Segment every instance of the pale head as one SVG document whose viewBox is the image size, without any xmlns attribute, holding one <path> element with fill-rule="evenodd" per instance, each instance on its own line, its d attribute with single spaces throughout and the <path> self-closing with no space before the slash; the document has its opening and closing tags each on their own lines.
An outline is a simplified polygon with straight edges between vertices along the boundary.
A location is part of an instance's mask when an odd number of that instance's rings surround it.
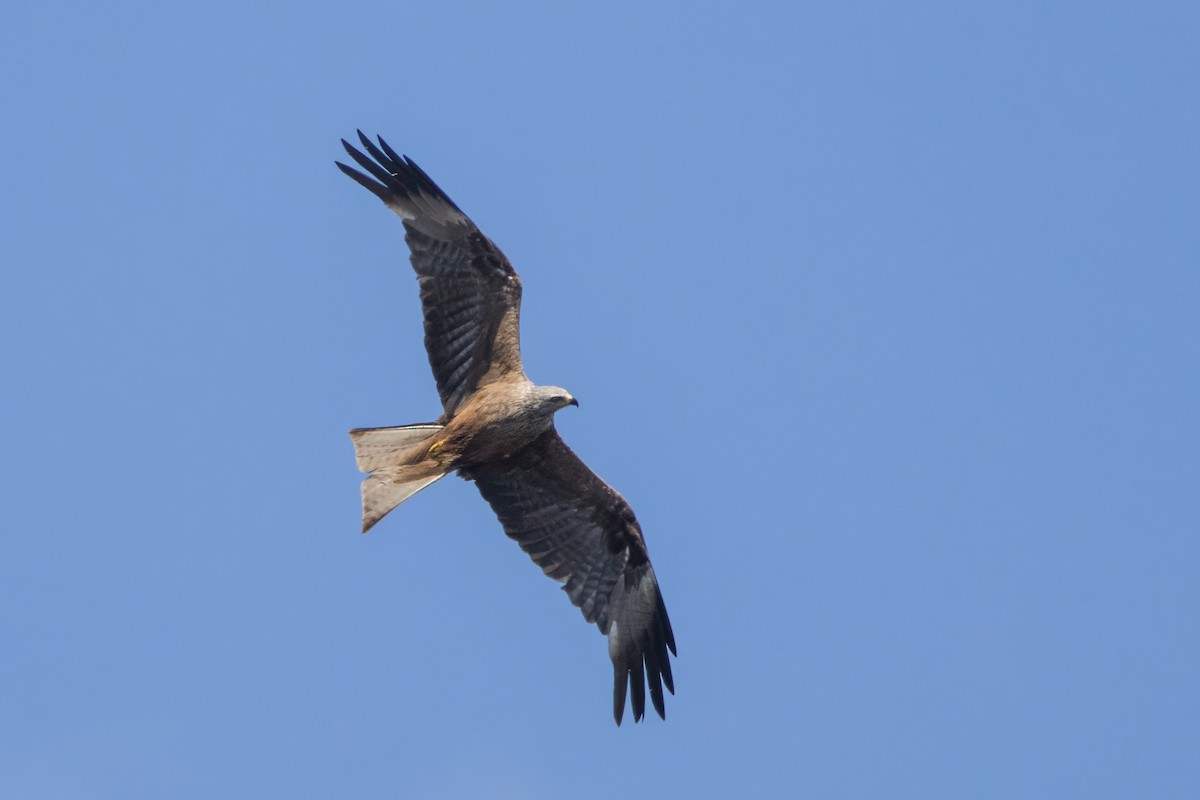
<svg viewBox="0 0 1200 800">
<path fill-rule="evenodd" d="M 533 394 L 539 407 L 544 410 L 553 413 L 567 406 L 573 406 L 578 407 L 578 401 L 565 389 L 555 386 L 533 386 Z"/>
</svg>

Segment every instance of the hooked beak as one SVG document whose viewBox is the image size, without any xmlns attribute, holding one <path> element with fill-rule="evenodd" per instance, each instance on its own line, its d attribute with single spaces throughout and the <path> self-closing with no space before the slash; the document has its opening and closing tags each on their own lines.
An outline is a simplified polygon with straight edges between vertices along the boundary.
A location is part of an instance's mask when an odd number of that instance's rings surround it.
<svg viewBox="0 0 1200 800">
<path fill-rule="evenodd" d="M 567 405 L 573 406 L 577 408 L 579 407 L 579 402 L 573 397 L 569 400 Z"/>
</svg>

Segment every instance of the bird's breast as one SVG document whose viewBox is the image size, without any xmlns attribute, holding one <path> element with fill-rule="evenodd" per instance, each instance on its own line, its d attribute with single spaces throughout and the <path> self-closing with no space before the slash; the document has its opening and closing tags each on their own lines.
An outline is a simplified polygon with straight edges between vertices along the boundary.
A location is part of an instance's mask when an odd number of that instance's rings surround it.
<svg viewBox="0 0 1200 800">
<path fill-rule="evenodd" d="M 463 410 L 452 423 L 450 433 L 454 444 L 455 466 L 461 467 L 503 459 L 517 452 L 542 434 L 550 425 L 550 417 L 530 413 L 517 404 L 504 402 L 502 397 L 492 402 L 475 403 Z"/>
</svg>

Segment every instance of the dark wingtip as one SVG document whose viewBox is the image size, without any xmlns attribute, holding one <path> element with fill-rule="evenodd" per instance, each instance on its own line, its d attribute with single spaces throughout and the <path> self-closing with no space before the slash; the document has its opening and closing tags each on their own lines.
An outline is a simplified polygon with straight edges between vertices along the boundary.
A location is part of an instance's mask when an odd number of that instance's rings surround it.
<svg viewBox="0 0 1200 800">
<path fill-rule="evenodd" d="M 394 150 L 388 144 L 383 138 L 382 136 L 377 136 L 377 140 L 380 147 L 393 161 L 399 162 L 407 159 L 402 157 Z"/>
<path fill-rule="evenodd" d="M 642 658 L 638 657 L 633 663 L 630 670 L 631 694 L 631 702 L 635 723 L 640 721 L 645 717 L 646 684 L 645 671 Z"/>
<path fill-rule="evenodd" d="M 659 590 L 656 602 L 657 610 L 657 616 L 660 622 L 660 630 L 662 638 L 672 654 L 678 657 L 674 634 L 661 592 Z"/>
<path fill-rule="evenodd" d="M 661 660 L 666 658 L 665 650 L 652 641 L 646 640 L 644 644 L 644 655 L 647 681 L 649 685 L 649 693 L 653 707 L 660 717 L 665 720 L 665 707 L 662 680 L 664 676 Z"/>
<path fill-rule="evenodd" d="M 461 213 L 461 210 L 454 202 L 420 166 L 408 156 L 404 156 L 402 160 L 403 164 L 425 190 L 444 201 Z"/>
<path fill-rule="evenodd" d="M 664 687 L 673 696 L 675 691 L 671 660 L 676 648 L 672 627 L 656 581 L 653 585 L 656 610 L 651 619 L 645 621 L 635 640 L 623 640 L 612 657 L 615 675 L 614 696 L 614 713 L 619 725 L 627 695 L 635 723 L 642 721 L 646 714 L 646 695 L 649 694 L 650 704 L 661 719 L 666 720 Z"/>
<path fill-rule="evenodd" d="M 387 198 L 393 196 L 411 196 L 418 192 L 442 201 L 461 213 L 460 209 L 438 185 L 414 162 L 406 156 L 400 156 L 382 137 L 378 137 L 378 145 L 370 140 L 362 130 L 358 128 L 357 135 L 366 155 L 346 140 L 341 138 L 342 146 L 354 161 L 378 181 L 382 186 L 371 183 L 363 174 L 339 164 L 344 172 L 387 202 Z"/>
<path fill-rule="evenodd" d="M 627 672 L 618 664 L 614 664 L 614 718 L 618 728 L 622 723 L 626 700 Z"/>
<path fill-rule="evenodd" d="M 346 175 L 374 194 L 385 203 L 389 202 L 394 193 L 386 186 L 377 183 L 355 169 L 335 160 L 335 165 Z"/>
</svg>

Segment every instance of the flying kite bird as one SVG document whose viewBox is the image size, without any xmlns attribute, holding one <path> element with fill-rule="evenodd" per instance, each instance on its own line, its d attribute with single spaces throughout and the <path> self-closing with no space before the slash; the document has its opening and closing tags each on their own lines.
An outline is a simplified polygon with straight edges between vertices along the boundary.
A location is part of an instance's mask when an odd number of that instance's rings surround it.
<svg viewBox="0 0 1200 800">
<path fill-rule="evenodd" d="M 547 575 L 561 582 L 572 603 L 606 635 L 614 672 L 614 718 L 620 726 L 629 687 L 635 721 L 644 717 L 646 684 L 655 710 L 665 719 L 663 686 L 675 693 L 668 652 L 677 653 L 673 632 L 638 522 L 629 504 L 569 450 L 554 428 L 554 412 L 578 402 L 562 387 L 534 385 L 525 375 L 520 354 L 519 318 L 522 289 L 518 275 L 504 254 L 411 159 L 399 155 L 380 137 L 377 145 L 358 131 L 366 155 L 342 139 L 347 154 L 372 177 L 339 162 L 337 167 L 379 198 L 402 219 L 420 289 L 427 351 L 444 412 L 437 423 L 351 430 L 359 470 L 370 474 L 362 481 L 363 533 L 406 499 L 453 471 L 475 483 L 506 531 Z"/>
</svg>

